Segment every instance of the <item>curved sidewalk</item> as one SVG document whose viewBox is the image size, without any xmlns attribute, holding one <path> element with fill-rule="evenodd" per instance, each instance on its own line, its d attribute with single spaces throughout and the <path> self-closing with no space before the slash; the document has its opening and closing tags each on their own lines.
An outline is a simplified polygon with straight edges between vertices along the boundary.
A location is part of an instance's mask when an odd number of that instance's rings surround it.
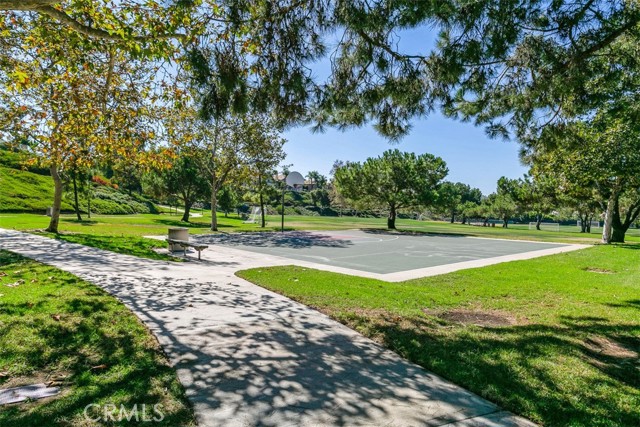
<svg viewBox="0 0 640 427">
<path fill-rule="evenodd" d="M 403 359 L 350 329 L 307 307 L 234 276 L 234 271 L 258 266 L 257 262 L 219 253 L 210 255 L 205 262 L 174 263 L 142 259 L 0 228 L 0 248 L 38 260 L 74 274 L 103 288 L 125 303 L 157 336 L 193 402 L 199 426 L 442 426 L 466 427 L 495 426 L 535 426 L 530 422 L 502 410 L 493 404 Z"/>
</svg>

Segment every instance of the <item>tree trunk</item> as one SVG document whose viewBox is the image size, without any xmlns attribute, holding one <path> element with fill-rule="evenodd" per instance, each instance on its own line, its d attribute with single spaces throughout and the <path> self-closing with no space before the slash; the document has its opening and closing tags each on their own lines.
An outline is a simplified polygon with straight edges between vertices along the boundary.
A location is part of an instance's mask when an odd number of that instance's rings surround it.
<svg viewBox="0 0 640 427">
<path fill-rule="evenodd" d="M 259 199 L 261 214 L 261 228 L 265 228 L 266 224 L 265 215 L 265 210 L 263 193 L 262 182 L 262 176 L 263 175 L 259 174 Z"/>
<path fill-rule="evenodd" d="M 463 215 L 461 223 L 463 225 L 467 224 L 466 223 L 467 219 L 466 215 Z"/>
<path fill-rule="evenodd" d="M 181 219 L 181 221 L 185 222 L 189 222 L 190 212 L 193 202 L 191 201 L 187 198 L 185 198 L 185 206 L 183 215 Z"/>
<path fill-rule="evenodd" d="M 52 178 L 54 182 L 54 198 L 51 215 L 51 219 L 48 227 L 46 231 L 58 234 L 58 229 L 63 189 L 63 184 L 56 165 L 52 164 L 50 167 L 50 171 Z"/>
<path fill-rule="evenodd" d="M 610 242 L 613 243 L 625 243 L 625 239 L 626 229 L 614 226 L 612 228 L 612 234 Z"/>
<path fill-rule="evenodd" d="M 508 217 L 504 217 L 503 219 L 503 223 L 502 228 L 508 228 L 508 222 L 509 218 Z"/>
<path fill-rule="evenodd" d="M 82 221 L 82 218 L 80 213 L 78 195 L 77 181 L 76 177 L 77 173 L 74 169 L 72 176 L 73 187 L 74 193 L 74 206 L 76 213 L 78 221 Z"/>
<path fill-rule="evenodd" d="M 212 183 L 211 202 L 211 231 L 218 231 L 217 212 L 217 190 L 213 184 Z"/>
<path fill-rule="evenodd" d="M 617 194 L 613 194 L 609 199 L 607 203 L 607 207 L 605 212 L 605 216 L 602 234 L 602 243 L 607 244 L 611 243 L 612 235 L 612 230 L 613 214 L 615 203 L 616 205 Z"/>
<path fill-rule="evenodd" d="M 615 243 L 624 243 L 626 233 L 628 226 L 626 227 L 622 222 L 620 216 L 619 204 L 619 200 L 617 199 L 614 204 L 613 212 L 612 217 L 612 233 L 610 242 Z"/>
<path fill-rule="evenodd" d="M 590 234 L 591 232 L 591 223 L 592 217 L 588 216 L 590 215 L 585 215 L 586 222 L 585 227 L 586 225 L 586 232 Z"/>
<path fill-rule="evenodd" d="M 455 221 L 455 211 L 452 211 L 450 221 L 450 222 L 452 225 Z"/>
<path fill-rule="evenodd" d="M 91 210 L 92 186 L 91 188 L 92 183 L 89 179 L 86 184 L 87 186 L 87 194 L 86 192 L 87 200 L 87 216 L 90 220 L 91 216 Z"/>
<path fill-rule="evenodd" d="M 389 212 L 387 224 L 388 225 L 388 229 L 396 229 L 395 220 L 396 222 L 396 210 L 395 206 L 392 205 Z"/>
</svg>

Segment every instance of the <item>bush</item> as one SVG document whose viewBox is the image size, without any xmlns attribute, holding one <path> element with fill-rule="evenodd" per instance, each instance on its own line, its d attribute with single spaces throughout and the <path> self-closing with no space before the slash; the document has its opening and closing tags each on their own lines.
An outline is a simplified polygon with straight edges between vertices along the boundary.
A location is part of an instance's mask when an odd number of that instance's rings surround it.
<svg viewBox="0 0 640 427">
<path fill-rule="evenodd" d="M 118 185 L 111 182 L 109 179 L 99 175 L 96 175 L 92 177 L 92 182 L 93 182 L 101 186 L 112 187 L 110 188 L 118 189 Z"/>
<path fill-rule="evenodd" d="M 109 187 L 95 187 L 92 202 L 92 211 L 96 213 L 105 214 L 124 214 L 147 213 L 156 213 L 160 210 L 154 204 L 147 200 L 140 198 L 137 200 L 133 197 Z M 86 200 L 82 205 L 86 206 Z"/>
</svg>

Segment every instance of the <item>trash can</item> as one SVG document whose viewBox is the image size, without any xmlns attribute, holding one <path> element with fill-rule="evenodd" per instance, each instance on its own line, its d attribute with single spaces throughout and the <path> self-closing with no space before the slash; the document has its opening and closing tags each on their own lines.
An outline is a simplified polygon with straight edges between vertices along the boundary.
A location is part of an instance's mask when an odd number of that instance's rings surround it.
<svg viewBox="0 0 640 427">
<path fill-rule="evenodd" d="M 189 241 L 189 237 L 188 228 L 180 227 L 173 227 L 168 229 L 168 239 L 178 240 Z M 184 249 L 183 247 L 177 244 L 173 244 L 169 243 L 169 249 L 171 252 L 178 251 L 183 251 Z"/>
</svg>

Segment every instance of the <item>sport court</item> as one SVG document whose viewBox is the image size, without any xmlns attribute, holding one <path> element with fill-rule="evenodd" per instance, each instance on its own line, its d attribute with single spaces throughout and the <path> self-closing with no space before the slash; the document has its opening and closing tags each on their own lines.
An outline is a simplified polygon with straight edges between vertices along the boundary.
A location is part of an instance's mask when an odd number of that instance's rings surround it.
<svg viewBox="0 0 640 427">
<path fill-rule="evenodd" d="M 586 246 L 538 242 L 480 238 L 462 236 L 388 232 L 383 230 L 345 230 L 341 231 L 322 231 L 258 232 L 191 236 L 195 241 L 294 260 L 291 264 L 313 267 L 320 269 L 394 281 L 445 273 L 466 268 L 478 267 L 512 260 L 523 259 L 580 249 Z"/>
</svg>

